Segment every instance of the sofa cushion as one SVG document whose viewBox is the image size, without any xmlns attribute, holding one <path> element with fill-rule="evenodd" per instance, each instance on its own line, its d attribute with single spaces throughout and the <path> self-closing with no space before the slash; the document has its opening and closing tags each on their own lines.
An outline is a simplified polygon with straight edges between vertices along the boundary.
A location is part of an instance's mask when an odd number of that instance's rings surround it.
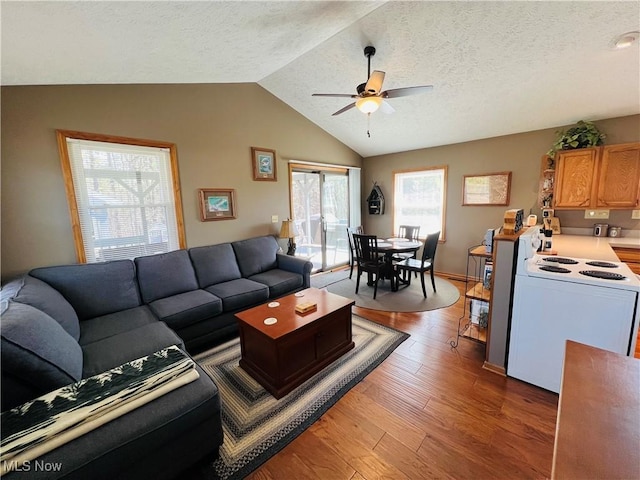
<svg viewBox="0 0 640 480">
<path fill-rule="evenodd" d="M 263 236 L 235 242 L 232 243 L 239 267 L 243 277 L 248 278 L 253 275 L 277 268 L 276 254 L 279 248 L 277 242 L 273 236 Z"/>
<path fill-rule="evenodd" d="M 36 268 L 29 274 L 47 283 L 60 292 L 73 307 L 80 320 L 84 320 L 135 307 L 141 305 L 137 284 L 134 263 L 130 260 L 118 260 L 109 262 Z"/>
<path fill-rule="evenodd" d="M 45 282 L 28 275 L 26 275 L 18 279 L 3 287 L 3 290 L 15 288 L 12 296 L 13 300 L 25 304 L 30 305 L 46 313 L 59 323 L 75 340 L 79 339 L 80 333 L 79 320 L 75 311 L 69 302 L 55 289 Z"/>
<path fill-rule="evenodd" d="M 283 270 L 277 269 L 273 269 L 268 271 L 251 276 L 249 279 L 267 285 L 269 288 L 269 294 L 270 298 L 278 297 L 303 287 L 304 280 L 301 275 Z"/>
<path fill-rule="evenodd" d="M 229 281 L 241 278 L 241 274 L 238 265 L 234 251 L 230 243 L 226 243 L 216 245 L 200 247 L 195 247 L 188 250 L 195 270 L 200 288 L 204 288 L 211 285 Z"/>
<path fill-rule="evenodd" d="M 0 311 L 2 318 L 0 330 L 1 338 L 1 359 L 3 376 L 8 375 L 18 382 L 22 382 L 21 395 L 30 395 L 25 401 L 79 380 L 81 376 L 83 364 L 82 350 L 77 342 L 64 330 L 62 326 L 47 314 L 29 305 L 11 301 L 2 303 Z M 12 392 L 4 392 L 10 387 L 3 384 L 3 408 L 7 408 L 5 394 L 11 395 Z"/>
<path fill-rule="evenodd" d="M 250 307 L 268 300 L 269 296 L 269 289 L 265 284 L 242 278 L 209 286 L 205 290 L 214 294 L 222 300 L 223 310 L 227 312 Z"/>
<path fill-rule="evenodd" d="M 135 262 L 140 289 L 143 301 L 148 304 L 159 299 L 198 289 L 198 285 L 192 264 L 187 250 L 178 250 L 162 254 L 135 258 Z"/>
<path fill-rule="evenodd" d="M 209 292 L 198 289 L 154 301 L 149 304 L 149 306 L 155 315 L 161 320 L 174 329 L 190 325 L 214 316 L 222 312 L 222 300 Z"/>
<path fill-rule="evenodd" d="M 147 306 L 142 306 L 83 321 L 80 326 L 80 337 L 79 342 L 81 346 L 113 336 L 146 325 L 160 322 Z"/>
<path fill-rule="evenodd" d="M 84 345 L 83 350 L 83 360 L 82 377 L 86 378 L 100 373 L 172 345 L 176 345 L 184 350 L 183 341 L 169 328 L 164 323 L 156 321 L 155 323 L 146 325 Z"/>
</svg>

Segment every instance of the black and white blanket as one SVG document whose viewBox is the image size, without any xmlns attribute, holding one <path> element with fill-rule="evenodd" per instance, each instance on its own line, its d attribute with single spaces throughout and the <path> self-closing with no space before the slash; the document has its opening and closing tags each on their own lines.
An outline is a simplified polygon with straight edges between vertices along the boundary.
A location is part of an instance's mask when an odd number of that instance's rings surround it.
<svg viewBox="0 0 640 480">
<path fill-rule="evenodd" d="M 56 448 L 61 445 L 90 431 L 181 386 L 196 380 L 199 376 L 194 361 L 175 345 L 149 355 L 124 364 L 114 369 L 79 381 L 61 388 L 0 414 L 0 473 L 3 474 Z"/>
</svg>

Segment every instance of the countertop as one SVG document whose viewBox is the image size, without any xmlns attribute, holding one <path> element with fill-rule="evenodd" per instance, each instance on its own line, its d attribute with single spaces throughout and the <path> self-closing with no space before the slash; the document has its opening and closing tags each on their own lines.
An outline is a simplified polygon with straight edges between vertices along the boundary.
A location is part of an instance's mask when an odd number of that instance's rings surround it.
<svg viewBox="0 0 640 480">
<path fill-rule="evenodd" d="M 612 247 L 635 248 L 640 249 L 640 239 L 635 237 L 598 237 L 578 235 L 557 234 L 559 235 L 553 235 L 553 249 L 559 256 L 563 256 L 615 262 L 619 261 L 617 256 Z"/>
<path fill-rule="evenodd" d="M 637 457 L 640 443 L 640 360 L 568 340 L 566 349 L 562 384 L 559 401 L 551 479 L 591 478 L 614 479 L 640 479 L 640 462 Z"/>
</svg>

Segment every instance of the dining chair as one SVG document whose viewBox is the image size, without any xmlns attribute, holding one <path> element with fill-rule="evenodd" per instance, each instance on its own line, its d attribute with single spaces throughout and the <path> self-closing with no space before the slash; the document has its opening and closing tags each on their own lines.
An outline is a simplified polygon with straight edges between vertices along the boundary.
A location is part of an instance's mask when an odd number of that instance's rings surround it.
<svg viewBox="0 0 640 480">
<path fill-rule="evenodd" d="M 369 274 L 375 274 L 373 299 L 376 299 L 378 283 L 383 274 L 385 264 L 383 259 L 379 256 L 378 247 L 377 236 L 373 235 L 357 234 L 353 233 L 353 237 L 356 254 L 356 259 L 358 268 L 355 293 L 358 294 L 361 274 L 365 272 Z M 391 282 L 393 287 L 393 274 Z"/>
<path fill-rule="evenodd" d="M 415 241 L 418 241 L 419 237 L 420 226 L 404 225 L 400 225 L 399 228 L 397 238 L 404 238 Z M 393 258 L 394 261 L 402 261 L 409 258 L 417 259 L 417 251 L 416 251 L 412 253 L 399 253 L 394 255 Z M 417 272 L 416 277 L 417 279 Z"/>
<path fill-rule="evenodd" d="M 349 247 L 349 260 L 350 270 L 349 279 L 351 279 L 355 263 L 356 263 L 355 246 L 354 240 L 353 238 L 353 234 L 364 234 L 362 225 L 355 227 L 346 227 Z"/>
<path fill-rule="evenodd" d="M 423 295 L 426 298 L 427 297 L 425 285 L 425 272 L 429 271 L 434 293 L 436 290 L 434 275 L 434 267 L 435 257 L 440 233 L 439 231 L 427 235 L 424 245 L 421 259 L 408 258 L 402 261 L 395 263 L 396 280 L 396 284 L 400 285 L 400 274 L 406 274 L 403 279 L 407 286 L 411 284 L 411 272 L 420 273 Z"/>
</svg>

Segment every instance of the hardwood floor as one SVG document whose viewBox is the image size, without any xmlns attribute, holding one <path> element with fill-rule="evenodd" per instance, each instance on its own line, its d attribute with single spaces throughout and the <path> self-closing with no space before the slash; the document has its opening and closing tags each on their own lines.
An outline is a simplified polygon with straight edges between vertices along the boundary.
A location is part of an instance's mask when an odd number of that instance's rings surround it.
<svg viewBox="0 0 640 480">
<path fill-rule="evenodd" d="M 351 390 L 306 431 L 247 478 L 254 480 L 294 478 L 370 480 L 374 479 L 465 478 L 549 478 L 551 470 L 558 395 L 510 378 L 506 378 L 482 369 L 484 346 L 462 338 L 457 349 L 450 348 L 449 341 L 455 337 L 458 319 L 463 313 L 463 282 L 454 282 L 461 291 L 461 299 L 449 308 L 419 313 L 391 313 L 355 308 L 353 313 L 411 334 L 382 364 Z"/>
</svg>

